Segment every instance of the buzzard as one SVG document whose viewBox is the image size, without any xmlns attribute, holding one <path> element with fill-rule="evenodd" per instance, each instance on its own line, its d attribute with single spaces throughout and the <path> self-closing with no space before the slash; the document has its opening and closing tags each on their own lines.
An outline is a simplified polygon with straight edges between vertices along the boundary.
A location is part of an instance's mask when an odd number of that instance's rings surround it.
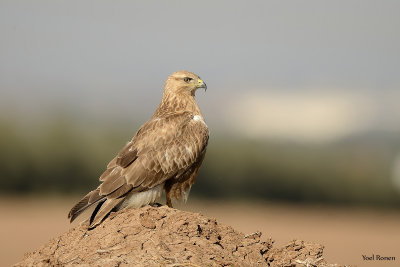
<svg viewBox="0 0 400 267">
<path fill-rule="evenodd" d="M 194 97 L 197 89 L 202 88 L 207 89 L 206 85 L 197 74 L 186 71 L 178 71 L 169 76 L 165 83 L 162 100 L 152 117 L 139 129 L 135 135 L 108 164 L 106 171 L 98 178 L 102 183 L 98 188 L 90 192 L 79 201 L 70 211 L 68 215 L 71 222 L 85 210 L 93 205 L 97 205 L 91 215 L 89 228 L 96 227 L 110 212 L 129 207 L 137 208 L 154 203 L 165 190 L 167 206 L 172 207 L 172 199 L 186 201 L 191 187 L 195 181 L 200 167 L 204 158 L 209 136 L 209 131 Z"/>
</svg>

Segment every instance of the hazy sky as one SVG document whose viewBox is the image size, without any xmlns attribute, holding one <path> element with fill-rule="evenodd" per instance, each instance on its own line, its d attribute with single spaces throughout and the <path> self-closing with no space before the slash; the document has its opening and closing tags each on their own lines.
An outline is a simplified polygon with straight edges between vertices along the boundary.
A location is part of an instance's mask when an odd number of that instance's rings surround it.
<svg viewBox="0 0 400 267">
<path fill-rule="evenodd" d="M 232 110 L 223 106 L 235 103 L 236 99 L 262 90 L 267 98 L 270 91 L 275 91 L 298 94 L 309 89 L 334 92 L 353 91 L 359 94 L 370 94 L 371 99 L 384 95 L 384 100 L 400 89 L 400 1 L 392 1 L 201 1 L 27 1 L 2 1 L 0 3 L 0 103 L 3 108 L 40 109 L 46 106 L 64 105 L 69 108 L 112 116 L 130 113 L 140 116 L 150 116 L 160 98 L 162 86 L 167 76 L 175 70 L 186 69 L 197 73 L 207 82 L 209 89 L 206 94 L 199 93 L 199 101 L 206 115 L 221 120 L 225 115 L 219 110 Z"/>
</svg>

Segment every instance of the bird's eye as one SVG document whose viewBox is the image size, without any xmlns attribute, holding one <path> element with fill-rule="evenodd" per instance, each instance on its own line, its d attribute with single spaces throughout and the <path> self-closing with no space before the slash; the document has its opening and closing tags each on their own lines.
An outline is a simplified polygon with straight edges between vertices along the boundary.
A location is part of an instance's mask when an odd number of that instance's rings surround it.
<svg viewBox="0 0 400 267">
<path fill-rule="evenodd" d="M 189 81 L 193 80 L 193 79 L 189 77 L 185 77 L 184 80 L 185 82 L 189 82 Z"/>
</svg>

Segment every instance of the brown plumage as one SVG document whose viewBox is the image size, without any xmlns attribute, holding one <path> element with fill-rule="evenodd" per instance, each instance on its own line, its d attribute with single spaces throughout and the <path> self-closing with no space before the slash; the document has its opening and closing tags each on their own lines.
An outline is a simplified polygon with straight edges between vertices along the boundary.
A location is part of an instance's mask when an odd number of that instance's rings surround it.
<svg viewBox="0 0 400 267">
<path fill-rule="evenodd" d="M 191 187 L 195 180 L 205 155 L 209 133 L 199 108 L 194 98 L 196 89 L 207 88 L 205 84 L 196 74 L 185 71 L 178 71 L 169 76 L 165 84 L 162 101 L 153 115 L 138 131 L 131 141 L 127 143 L 113 160 L 108 164 L 107 169 L 99 178 L 102 183 L 98 188 L 90 192 L 77 203 L 69 212 L 68 217 L 72 221 L 90 206 L 98 204 L 90 217 L 90 229 L 96 226 L 113 210 L 118 210 L 129 206 L 138 207 L 154 203 L 164 190 L 166 194 L 166 201 L 168 206 L 172 207 L 172 199 L 181 199 L 186 200 Z"/>
</svg>

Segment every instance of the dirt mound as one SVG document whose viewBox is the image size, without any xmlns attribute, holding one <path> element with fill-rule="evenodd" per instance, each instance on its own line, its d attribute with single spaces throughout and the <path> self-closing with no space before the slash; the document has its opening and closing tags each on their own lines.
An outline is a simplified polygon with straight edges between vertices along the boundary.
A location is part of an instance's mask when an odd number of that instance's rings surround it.
<svg viewBox="0 0 400 267">
<path fill-rule="evenodd" d="M 66 233 L 52 240 L 34 252 L 25 254 L 24 260 L 14 266 L 70 266 L 74 265 L 87 266 L 246 266 L 337 266 L 335 265 L 328 265 L 322 256 L 323 250 L 322 245 L 296 240 L 281 248 L 273 248 L 273 240 L 260 241 L 261 232 L 245 235 L 231 227 L 219 223 L 214 219 L 207 218 L 201 214 L 182 211 L 169 208 L 165 206 L 156 208 L 147 206 L 140 209 L 126 209 L 112 214 L 98 227 L 89 231 L 85 225 L 77 226 Z"/>
</svg>

